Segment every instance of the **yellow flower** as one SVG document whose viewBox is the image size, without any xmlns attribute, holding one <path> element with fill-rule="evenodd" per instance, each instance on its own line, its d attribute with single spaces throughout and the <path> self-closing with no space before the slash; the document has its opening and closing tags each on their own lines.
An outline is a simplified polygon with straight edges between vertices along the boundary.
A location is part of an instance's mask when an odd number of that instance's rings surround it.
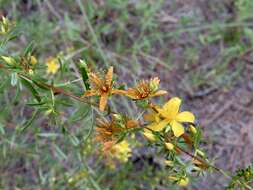
<svg viewBox="0 0 253 190">
<path fill-rule="evenodd" d="M 51 57 L 46 60 L 47 69 L 47 73 L 50 74 L 54 74 L 58 71 L 59 67 L 58 61 L 57 58 L 56 58 Z"/>
<path fill-rule="evenodd" d="M 131 155 L 132 150 L 131 149 L 129 143 L 125 140 L 124 140 L 119 143 L 118 143 L 113 146 L 112 147 L 110 151 L 112 157 L 116 158 L 117 159 L 122 162 L 127 162 L 129 158 Z"/>
<path fill-rule="evenodd" d="M 148 128 L 155 131 L 160 131 L 164 129 L 168 124 L 170 125 L 173 132 L 176 137 L 177 137 L 181 136 L 184 132 L 184 128 L 182 124 L 180 123 L 185 122 L 194 123 L 195 119 L 195 116 L 190 112 L 189 111 L 179 112 L 180 107 L 181 103 L 181 99 L 177 98 L 179 97 L 173 97 L 175 98 L 171 98 L 162 108 L 157 108 L 158 114 L 158 115 L 162 117 L 161 121 L 157 120 L 146 127 Z"/>
<path fill-rule="evenodd" d="M 152 132 L 148 130 L 144 130 L 143 134 L 145 138 L 149 140 L 151 142 L 152 142 L 156 141 L 156 137 Z"/>
<path fill-rule="evenodd" d="M 174 145 L 171 143 L 165 143 L 165 147 L 169 150 L 173 150 L 174 149 Z"/>
<path fill-rule="evenodd" d="M 136 87 L 132 88 L 129 88 L 129 89 L 125 91 L 125 95 L 129 97 L 134 100 L 138 100 L 145 99 L 150 97 L 161 96 L 166 94 L 168 92 L 164 90 L 158 90 L 160 81 L 158 77 L 156 77 L 149 80 L 143 80 L 138 83 Z"/>
<path fill-rule="evenodd" d="M 37 60 L 35 56 L 31 56 L 30 59 L 30 61 L 32 65 L 36 65 L 38 61 Z"/>
<path fill-rule="evenodd" d="M 83 96 L 84 97 L 96 96 L 100 96 L 99 109 L 100 111 L 104 111 L 110 94 L 123 94 L 123 91 L 121 90 L 113 89 L 113 67 L 109 67 L 108 71 L 104 77 L 102 78 L 100 78 L 97 74 L 93 73 L 89 73 L 89 79 L 91 83 L 92 89 L 85 92 Z"/>
</svg>

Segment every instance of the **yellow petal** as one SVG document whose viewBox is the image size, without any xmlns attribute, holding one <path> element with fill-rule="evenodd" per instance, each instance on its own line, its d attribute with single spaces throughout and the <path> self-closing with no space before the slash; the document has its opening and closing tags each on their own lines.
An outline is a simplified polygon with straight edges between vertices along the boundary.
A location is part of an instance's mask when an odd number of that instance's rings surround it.
<svg viewBox="0 0 253 190">
<path fill-rule="evenodd" d="M 161 119 L 159 115 L 157 113 L 155 116 L 155 122 L 157 122 L 157 123 L 161 121 Z M 171 121 L 167 120 L 169 124 L 169 122 Z"/>
<path fill-rule="evenodd" d="M 100 111 L 104 111 L 107 103 L 108 97 L 109 96 L 105 93 L 103 94 L 102 94 L 100 99 L 99 108 Z"/>
<path fill-rule="evenodd" d="M 111 86 L 113 77 L 113 67 L 111 66 L 108 70 L 107 75 L 106 73 L 105 80 L 106 84 L 108 87 Z"/>
<path fill-rule="evenodd" d="M 178 114 L 177 113 L 176 120 L 179 122 L 187 122 L 194 123 L 195 119 L 195 117 L 193 113 L 187 111 L 183 111 L 185 112 L 182 112 Z"/>
<path fill-rule="evenodd" d="M 149 125 L 146 127 L 154 131 L 160 131 L 164 129 L 169 122 L 169 121 L 165 119 L 165 120 L 160 121 L 162 122 L 156 123 L 156 122 Z"/>
<path fill-rule="evenodd" d="M 156 109 L 161 116 L 167 119 L 172 119 L 171 116 L 167 111 L 168 110 L 166 110 L 162 108 L 156 108 Z"/>
<path fill-rule="evenodd" d="M 173 97 L 175 98 L 172 98 L 164 105 L 162 110 L 161 111 L 162 116 L 166 117 L 167 118 L 174 119 L 176 116 L 178 114 L 181 103 L 181 99 L 177 97 Z"/>
<path fill-rule="evenodd" d="M 102 81 L 98 76 L 96 73 L 89 73 L 89 78 L 92 84 L 97 88 L 101 88 L 102 85 L 103 87 L 103 82 Z"/>
<path fill-rule="evenodd" d="M 181 136 L 184 132 L 184 128 L 183 125 L 178 122 L 174 120 L 170 123 L 170 124 L 173 132 L 176 137 L 177 137 Z"/>
</svg>

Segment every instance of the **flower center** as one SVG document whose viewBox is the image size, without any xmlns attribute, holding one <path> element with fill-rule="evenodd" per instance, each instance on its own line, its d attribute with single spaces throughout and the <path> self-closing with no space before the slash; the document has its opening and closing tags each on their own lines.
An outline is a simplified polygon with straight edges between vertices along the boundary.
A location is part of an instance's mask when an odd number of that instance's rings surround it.
<svg viewBox="0 0 253 190">
<path fill-rule="evenodd" d="M 108 87 L 104 86 L 103 85 L 101 89 L 103 92 L 107 92 L 108 91 Z"/>
<path fill-rule="evenodd" d="M 148 97 L 149 93 L 147 92 L 143 92 L 139 94 L 139 98 L 143 99 L 147 97 Z"/>
</svg>

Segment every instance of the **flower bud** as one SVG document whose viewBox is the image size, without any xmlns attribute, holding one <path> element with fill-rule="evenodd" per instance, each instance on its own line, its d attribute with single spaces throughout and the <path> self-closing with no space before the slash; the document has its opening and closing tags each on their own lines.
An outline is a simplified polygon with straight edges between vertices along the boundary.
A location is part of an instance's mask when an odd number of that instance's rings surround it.
<svg viewBox="0 0 253 190">
<path fill-rule="evenodd" d="M 74 179 L 72 177 L 68 179 L 68 183 L 73 183 Z"/>
<path fill-rule="evenodd" d="M 173 150 L 174 149 L 174 145 L 171 143 L 165 143 L 165 145 L 166 149 L 171 150 Z"/>
<path fill-rule="evenodd" d="M 205 153 L 202 151 L 198 149 L 196 150 L 196 154 L 200 155 L 201 157 L 205 157 Z"/>
<path fill-rule="evenodd" d="M 174 164 L 174 162 L 170 160 L 165 160 L 164 162 L 166 166 L 168 166 L 172 167 Z"/>
<path fill-rule="evenodd" d="M 85 68 L 87 67 L 87 64 L 85 60 L 80 59 L 79 61 L 80 65 L 81 66 Z"/>
<path fill-rule="evenodd" d="M 29 71 L 29 75 L 33 75 L 34 73 L 35 72 L 31 69 L 29 69 L 28 73 Z"/>
<path fill-rule="evenodd" d="M 50 109 L 46 111 L 45 114 L 46 116 L 50 115 L 53 111 L 53 109 Z"/>
<path fill-rule="evenodd" d="M 35 56 L 31 56 L 30 61 L 32 65 L 36 65 L 38 61 L 37 60 Z"/>
<path fill-rule="evenodd" d="M 120 114 L 113 114 L 113 118 L 118 121 L 122 121 L 123 118 L 122 117 Z"/>
<path fill-rule="evenodd" d="M 147 132 L 147 131 L 143 133 L 144 137 L 151 142 L 155 142 L 156 140 L 156 139 L 155 135 L 150 132 Z"/>
<path fill-rule="evenodd" d="M 1 57 L 7 64 L 11 65 L 15 63 L 16 62 L 15 59 L 9 56 L 1 56 Z"/>
<path fill-rule="evenodd" d="M 192 133 L 194 134 L 198 133 L 197 132 L 196 128 L 192 125 L 190 125 L 190 128 L 189 128 Z"/>
<path fill-rule="evenodd" d="M 198 172 L 203 170 L 199 167 L 195 166 L 194 165 L 191 171 L 194 172 Z"/>
<path fill-rule="evenodd" d="M 9 19 L 3 16 L 0 18 L 0 35 L 3 34 L 5 34 L 9 32 L 10 31 L 10 27 L 14 24 L 10 22 Z"/>
<path fill-rule="evenodd" d="M 55 182 L 56 180 L 55 176 L 54 178 L 53 176 L 51 179 L 52 182 Z"/>
<path fill-rule="evenodd" d="M 2 25 L 0 25 L 0 34 L 6 34 L 7 31 L 6 30 L 4 26 Z"/>
<path fill-rule="evenodd" d="M 8 23 L 8 19 L 7 18 L 3 16 L 2 19 L 2 21 L 3 25 L 7 25 Z"/>
<path fill-rule="evenodd" d="M 184 177 L 180 179 L 177 183 L 178 185 L 182 187 L 186 187 L 187 186 L 189 182 L 189 178 L 188 177 Z"/>
<path fill-rule="evenodd" d="M 180 177 L 174 176 L 169 176 L 168 179 L 173 182 L 177 182 L 177 186 L 178 185 L 182 187 L 186 187 L 187 186 L 189 182 L 189 178 L 185 176 Z"/>
<path fill-rule="evenodd" d="M 179 178 L 175 176 L 169 176 L 168 179 L 173 182 L 178 180 Z"/>
</svg>

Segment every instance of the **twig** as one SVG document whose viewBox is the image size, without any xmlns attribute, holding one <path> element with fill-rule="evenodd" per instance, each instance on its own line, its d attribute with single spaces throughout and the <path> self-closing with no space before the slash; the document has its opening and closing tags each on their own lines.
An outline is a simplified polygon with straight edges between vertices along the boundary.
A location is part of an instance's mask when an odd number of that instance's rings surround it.
<svg viewBox="0 0 253 190">
<path fill-rule="evenodd" d="M 49 85 L 41 81 L 36 81 L 38 84 L 49 90 L 51 90 L 55 93 L 63 94 L 64 95 L 81 102 L 89 104 L 96 107 L 98 106 L 94 103 L 87 101 L 86 100 L 71 93 L 66 91 L 61 88 L 53 86 L 54 85 Z M 19 76 L 23 78 L 25 78 L 32 81 L 32 78 L 21 73 L 18 73 Z"/>
</svg>

